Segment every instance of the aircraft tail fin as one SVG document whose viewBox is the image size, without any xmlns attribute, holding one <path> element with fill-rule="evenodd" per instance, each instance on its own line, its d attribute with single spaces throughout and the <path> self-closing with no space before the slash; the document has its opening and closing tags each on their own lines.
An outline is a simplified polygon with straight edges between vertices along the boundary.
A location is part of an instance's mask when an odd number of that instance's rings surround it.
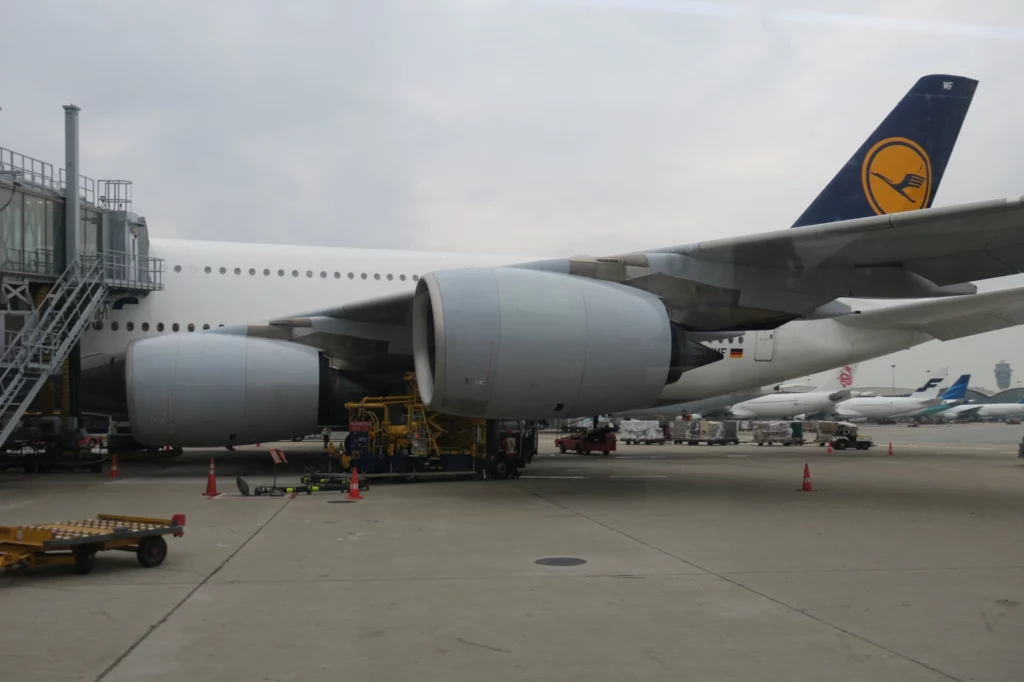
<svg viewBox="0 0 1024 682">
<path fill-rule="evenodd" d="M 814 390 L 818 393 L 831 393 L 843 390 L 848 390 L 852 386 L 857 366 L 857 364 L 843 366 L 831 371 L 827 376 L 823 383 Z"/>
<path fill-rule="evenodd" d="M 931 206 L 979 82 L 965 77 L 948 75 L 929 75 L 921 77 L 792 226 L 797 227 L 926 208 Z"/>
<path fill-rule="evenodd" d="M 966 392 L 971 374 L 966 374 L 960 376 L 952 386 L 951 386 L 942 394 L 941 399 L 945 401 L 954 400 L 963 400 L 966 396 Z"/>
<path fill-rule="evenodd" d="M 917 389 L 912 395 L 913 398 L 934 399 L 938 397 L 939 388 L 942 382 L 944 382 L 948 371 L 948 367 L 943 367 L 931 373 L 926 383 Z"/>
</svg>

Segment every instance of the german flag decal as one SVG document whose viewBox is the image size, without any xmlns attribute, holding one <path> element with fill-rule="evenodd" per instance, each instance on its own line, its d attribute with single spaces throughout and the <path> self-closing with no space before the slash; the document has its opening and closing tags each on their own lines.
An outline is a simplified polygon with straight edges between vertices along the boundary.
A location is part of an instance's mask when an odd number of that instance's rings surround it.
<svg viewBox="0 0 1024 682">
<path fill-rule="evenodd" d="M 743 349 L 732 348 L 729 352 L 729 358 L 743 358 Z"/>
</svg>

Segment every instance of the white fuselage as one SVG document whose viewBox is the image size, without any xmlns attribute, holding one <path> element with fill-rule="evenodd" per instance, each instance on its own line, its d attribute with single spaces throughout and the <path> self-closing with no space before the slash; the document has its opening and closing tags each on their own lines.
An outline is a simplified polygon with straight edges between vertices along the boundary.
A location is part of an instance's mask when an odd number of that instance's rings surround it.
<svg viewBox="0 0 1024 682">
<path fill-rule="evenodd" d="M 164 289 L 110 311 L 101 329 L 88 329 L 82 340 L 82 368 L 103 364 L 112 356 L 123 353 L 131 339 L 241 324 L 257 324 L 300 313 L 413 290 L 420 274 L 446 269 L 508 265 L 538 260 L 529 256 L 485 255 L 152 239 L 150 256 L 165 259 Z M 929 336 L 913 331 L 851 328 L 836 320 L 793 321 L 773 331 L 738 332 L 734 338 L 706 344 L 721 351 L 724 359 L 683 374 L 680 380 L 665 387 L 660 404 L 679 403 L 772 384 L 899 351 L 930 340 Z"/>
<path fill-rule="evenodd" d="M 992 403 L 980 405 L 964 404 L 945 411 L 936 415 L 943 419 L 954 420 L 964 413 L 969 413 L 979 418 L 993 418 L 1024 417 L 1024 404 L 1018 403 Z"/>
<path fill-rule="evenodd" d="M 835 411 L 840 418 L 848 420 L 875 418 L 880 419 L 909 415 L 925 409 L 935 403 L 936 398 L 917 398 L 910 396 L 902 397 L 869 397 L 853 398 L 839 403 Z"/>
<path fill-rule="evenodd" d="M 832 390 L 827 392 L 791 393 L 784 393 L 767 395 L 733 405 L 729 414 L 742 419 L 772 419 L 792 417 L 820 412 L 831 412 L 836 404 L 828 397 L 835 394 Z"/>
</svg>

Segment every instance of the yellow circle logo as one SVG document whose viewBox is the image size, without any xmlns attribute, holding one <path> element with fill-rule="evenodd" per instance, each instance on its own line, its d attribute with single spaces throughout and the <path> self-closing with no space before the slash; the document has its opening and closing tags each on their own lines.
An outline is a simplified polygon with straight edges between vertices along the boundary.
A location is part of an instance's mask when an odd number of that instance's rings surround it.
<svg viewBox="0 0 1024 682">
<path fill-rule="evenodd" d="M 862 165 L 862 184 L 865 195 L 875 214 L 888 214 L 919 209 L 928 205 L 931 196 L 932 178 L 930 158 L 921 146 L 907 138 L 893 137 L 878 142 L 868 152 Z"/>
</svg>

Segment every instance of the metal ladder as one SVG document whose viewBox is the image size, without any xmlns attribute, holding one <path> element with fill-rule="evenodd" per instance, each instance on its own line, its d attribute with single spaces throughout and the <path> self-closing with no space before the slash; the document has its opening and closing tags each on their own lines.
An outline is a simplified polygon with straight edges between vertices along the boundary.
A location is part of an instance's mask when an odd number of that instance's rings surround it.
<svg viewBox="0 0 1024 682">
<path fill-rule="evenodd" d="M 40 305 L 27 315 L 22 329 L 10 340 L 0 356 L 0 447 L 4 444 L 33 400 L 49 378 L 62 368 L 70 353 L 105 301 L 107 294 L 107 287 L 103 278 L 103 259 L 94 259 L 83 263 L 76 259 L 58 278 Z"/>
</svg>

